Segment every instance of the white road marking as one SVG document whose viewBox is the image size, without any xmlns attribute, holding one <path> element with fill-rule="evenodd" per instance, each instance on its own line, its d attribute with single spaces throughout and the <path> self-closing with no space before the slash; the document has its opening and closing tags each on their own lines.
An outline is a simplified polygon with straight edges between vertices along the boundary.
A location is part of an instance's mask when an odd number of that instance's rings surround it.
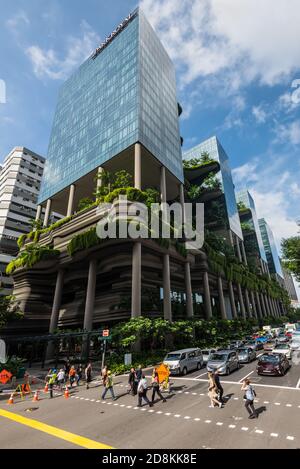
<svg viewBox="0 0 300 469">
<path fill-rule="evenodd" d="M 242 427 L 241 430 L 246 431 L 248 431 L 248 427 Z"/>
<path fill-rule="evenodd" d="M 85 398 L 85 401 L 89 401 L 90 399 L 89 398 Z"/>
<path fill-rule="evenodd" d="M 132 409 L 137 410 L 140 408 L 138 407 L 137 406 Z"/>
<path fill-rule="evenodd" d="M 127 405 L 126 408 L 132 408 L 132 405 Z"/>
<path fill-rule="evenodd" d="M 155 410 L 151 409 L 147 411 L 150 413 L 153 413 L 154 411 Z"/>
<path fill-rule="evenodd" d="M 194 418 L 194 421 L 200 421 L 200 418 Z"/>
<path fill-rule="evenodd" d="M 203 393 L 198 394 L 201 396 L 202 396 L 206 395 Z"/>
<path fill-rule="evenodd" d="M 189 416 L 185 416 L 184 419 L 190 419 L 192 417 Z"/>
<path fill-rule="evenodd" d="M 216 425 L 221 426 L 223 425 L 223 422 L 216 422 Z"/>
<path fill-rule="evenodd" d="M 294 440 L 294 436 L 287 436 L 286 439 L 289 440 L 293 441 Z"/>
<path fill-rule="evenodd" d="M 178 395 L 179 394 L 183 393 L 183 391 L 178 391 Z"/>
<path fill-rule="evenodd" d="M 232 398 L 235 400 L 236 400 L 240 399 L 237 397 Z"/>
<path fill-rule="evenodd" d="M 255 430 L 255 433 L 261 434 L 265 432 L 262 430 L 257 430 L 259 429 Z"/>
<path fill-rule="evenodd" d="M 205 423 L 211 423 L 211 420 L 205 420 Z"/>
<path fill-rule="evenodd" d="M 196 395 L 198 394 L 193 392 L 192 395 Z"/>
<path fill-rule="evenodd" d="M 178 418 L 182 415 L 179 414 L 175 414 L 174 417 Z"/>
<path fill-rule="evenodd" d="M 273 437 L 278 437 L 278 433 L 271 433 L 270 436 Z"/>
<path fill-rule="evenodd" d="M 118 403 L 114 403 L 114 406 L 118 406 L 119 404 Z"/>
<path fill-rule="evenodd" d="M 90 399 L 91 402 L 94 402 L 96 400 L 94 399 Z"/>
<path fill-rule="evenodd" d="M 184 394 L 189 394 L 189 392 L 187 391 L 185 391 Z"/>
<path fill-rule="evenodd" d="M 273 403 L 277 406 L 280 406 L 282 404 L 278 402 Z"/>
<path fill-rule="evenodd" d="M 241 383 L 249 376 L 253 373 L 254 373 L 254 370 L 252 371 L 242 378 L 240 379 L 239 383 Z"/>
<path fill-rule="evenodd" d="M 265 401 L 262 403 L 266 404 L 269 404 L 269 401 Z"/>
<path fill-rule="evenodd" d="M 84 397 L 81 397 L 80 400 L 84 400 Z"/>
<path fill-rule="evenodd" d="M 167 413 L 166 413 L 163 415 L 169 416 L 172 414 L 169 412 Z"/>
<path fill-rule="evenodd" d="M 195 377 L 195 379 L 197 379 L 201 377 L 202 376 L 207 375 L 207 371 Z"/>
<path fill-rule="evenodd" d="M 125 404 L 120 404 L 120 407 L 125 407 Z"/>
<path fill-rule="evenodd" d="M 236 425 L 231 424 L 229 425 L 228 426 L 228 427 L 234 429 L 232 428 L 236 428 Z"/>
<path fill-rule="evenodd" d="M 107 402 L 108 405 L 111 405 L 113 403 L 111 402 Z M 131 407 L 131 406 L 130 405 L 130 407 Z"/>
<path fill-rule="evenodd" d="M 286 407 L 292 407 L 292 404 L 286 404 Z"/>
<path fill-rule="evenodd" d="M 96 400 L 96 403 L 99 403 L 100 401 L 101 400 Z"/>
<path fill-rule="evenodd" d="M 160 411 L 156 411 L 157 414 L 162 414 L 164 412 Z"/>
<path fill-rule="evenodd" d="M 141 411 L 146 411 L 146 408 L 140 408 Z"/>
<path fill-rule="evenodd" d="M 300 377 L 296 385 L 297 390 L 298 389 L 300 388 Z"/>
</svg>

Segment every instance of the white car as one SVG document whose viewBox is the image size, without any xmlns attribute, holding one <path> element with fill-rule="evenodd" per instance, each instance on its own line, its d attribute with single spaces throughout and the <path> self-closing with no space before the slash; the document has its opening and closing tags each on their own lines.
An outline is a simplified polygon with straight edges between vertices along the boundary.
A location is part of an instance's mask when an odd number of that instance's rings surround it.
<svg viewBox="0 0 300 469">
<path fill-rule="evenodd" d="M 291 359 L 292 355 L 292 351 L 289 345 L 289 344 L 280 343 L 276 345 L 275 346 L 273 349 L 273 353 L 281 354 L 285 354 L 288 359 Z"/>
<path fill-rule="evenodd" d="M 300 349 L 300 341 L 298 337 L 296 338 L 293 337 L 291 342 L 290 345 L 291 350 L 299 351 Z"/>
</svg>

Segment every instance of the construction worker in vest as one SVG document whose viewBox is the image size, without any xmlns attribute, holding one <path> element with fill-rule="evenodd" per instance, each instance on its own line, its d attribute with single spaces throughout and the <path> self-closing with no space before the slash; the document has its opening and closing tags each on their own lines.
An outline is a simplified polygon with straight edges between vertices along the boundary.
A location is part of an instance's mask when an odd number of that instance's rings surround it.
<svg viewBox="0 0 300 469">
<path fill-rule="evenodd" d="M 51 374 L 48 382 L 49 386 L 50 398 L 53 398 L 53 387 L 56 382 L 57 378 L 57 371 L 58 370 L 54 369 Z"/>
<path fill-rule="evenodd" d="M 108 370 L 107 373 L 107 375 L 105 387 L 104 391 L 102 395 L 102 400 L 104 400 L 107 392 L 109 389 L 113 400 L 117 400 L 116 399 L 113 388 L 113 379 L 112 374 L 110 370 Z"/>
</svg>

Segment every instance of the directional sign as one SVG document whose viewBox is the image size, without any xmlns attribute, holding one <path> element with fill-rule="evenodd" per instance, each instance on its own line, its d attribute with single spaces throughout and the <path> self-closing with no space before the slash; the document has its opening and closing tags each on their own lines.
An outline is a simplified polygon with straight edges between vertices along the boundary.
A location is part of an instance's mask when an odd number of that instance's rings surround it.
<svg viewBox="0 0 300 469">
<path fill-rule="evenodd" d="M 2 384 L 6 384 L 11 378 L 13 376 L 10 372 L 6 370 L 2 370 L 0 374 L 0 381 Z"/>
<path fill-rule="evenodd" d="M 104 337 L 108 337 L 109 335 L 109 330 L 103 330 L 102 333 L 103 338 Z"/>
</svg>

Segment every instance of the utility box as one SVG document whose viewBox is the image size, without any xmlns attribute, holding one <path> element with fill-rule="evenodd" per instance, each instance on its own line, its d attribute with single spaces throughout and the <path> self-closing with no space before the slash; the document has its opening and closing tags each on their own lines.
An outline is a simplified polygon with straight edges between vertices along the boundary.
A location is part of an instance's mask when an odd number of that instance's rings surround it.
<svg viewBox="0 0 300 469">
<path fill-rule="evenodd" d="M 132 363 L 132 353 L 126 353 L 124 356 L 124 364 L 127 365 L 131 365 Z"/>
</svg>

